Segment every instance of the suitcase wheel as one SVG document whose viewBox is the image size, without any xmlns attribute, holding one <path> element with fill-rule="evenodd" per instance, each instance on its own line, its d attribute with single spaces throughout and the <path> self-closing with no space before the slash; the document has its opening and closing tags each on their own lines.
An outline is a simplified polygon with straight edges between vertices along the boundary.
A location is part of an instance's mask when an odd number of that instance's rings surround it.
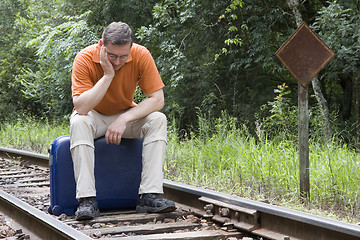
<svg viewBox="0 0 360 240">
<path fill-rule="evenodd" d="M 48 208 L 48 213 L 51 214 L 52 214 L 52 209 L 50 205 Z"/>
<path fill-rule="evenodd" d="M 64 212 L 63 208 L 59 205 L 54 205 L 56 206 L 52 207 L 52 210 L 50 205 L 49 210 L 49 212 L 54 215 L 57 216 L 61 215 L 63 212 L 64 214 Z"/>
</svg>

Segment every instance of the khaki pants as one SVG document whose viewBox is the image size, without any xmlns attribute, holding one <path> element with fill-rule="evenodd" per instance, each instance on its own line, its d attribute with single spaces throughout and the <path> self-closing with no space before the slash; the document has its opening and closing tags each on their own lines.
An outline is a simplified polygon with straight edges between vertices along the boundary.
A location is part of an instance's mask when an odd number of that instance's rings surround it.
<svg viewBox="0 0 360 240">
<path fill-rule="evenodd" d="M 73 160 L 76 185 L 76 198 L 91 197 L 96 196 L 94 169 L 94 139 L 104 136 L 108 127 L 119 115 L 106 116 L 92 109 L 87 115 L 81 115 L 74 111 L 70 119 L 70 148 Z M 163 193 L 163 167 L 167 137 L 167 123 L 166 116 L 159 112 L 154 112 L 143 118 L 132 122 L 128 124 L 122 137 L 127 138 L 144 138 L 142 156 L 142 166 L 141 181 L 139 190 L 139 194 L 148 193 Z"/>
</svg>

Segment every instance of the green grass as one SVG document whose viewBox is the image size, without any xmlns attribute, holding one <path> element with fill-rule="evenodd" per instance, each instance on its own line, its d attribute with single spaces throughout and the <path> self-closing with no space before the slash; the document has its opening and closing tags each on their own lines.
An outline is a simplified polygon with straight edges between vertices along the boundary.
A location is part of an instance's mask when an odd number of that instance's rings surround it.
<svg viewBox="0 0 360 240">
<path fill-rule="evenodd" d="M 44 121 L 39 121 L 38 119 L 30 118 L 26 118 L 20 119 L 20 117 L 17 121 L 10 123 L 4 123 L 0 125 L 0 146 L 35 152 L 43 154 L 48 154 L 48 148 L 54 139 L 59 136 L 69 134 L 69 123 L 59 123 Z"/>
<path fill-rule="evenodd" d="M 311 187 L 310 200 L 308 204 L 302 204 L 299 197 L 299 181 L 298 150 L 296 144 L 289 141 L 284 141 L 277 143 L 269 141 L 257 142 L 254 138 L 235 133 L 225 136 L 215 135 L 205 140 L 194 138 L 181 142 L 171 139 L 169 145 L 166 166 L 166 178 L 208 188 L 253 199 L 268 199 L 271 203 L 299 208 L 300 204 L 305 211 L 312 212 L 317 209 L 331 215 L 337 215 L 338 219 L 347 218 L 347 221 L 356 222 L 359 211 L 360 182 L 359 173 L 360 169 L 359 165 L 360 161 L 359 155 L 344 146 L 338 146 L 334 144 L 325 147 L 317 143 L 311 143 L 310 152 L 310 183 Z"/>
<path fill-rule="evenodd" d="M 200 127 L 198 133 L 193 133 L 185 139 L 180 140 L 178 136 L 178 130 L 170 126 L 165 164 L 165 177 L 168 179 L 257 200 L 266 199 L 271 203 L 302 211 L 308 212 L 349 222 L 358 222 L 360 189 L 360 158 L 358 153 L 343 144 L 333 143 L 326 145 L 318 142 L 310 141 L 310 184 L 311 189 L 310 198 L 307 203 L 301 203 L 299 196 L 299 180 L 298 151 L 297 144 L 286 140 L 279 141 L 259 140 L 250 134 L 245 127 L 237 128 L 233 123 L 233 119 L 224 119 L 213 123 L 200 122 Z M 47 154 L 47 149 L 56 137 L 69 134 L 69 123 L 58 124 L 53 122 L 41 121 L 34 119 L 20 119 L 14 123 L 2 123 L 0 134 L 0 145 L 24 150 Z"/>
<path fill-rule="evenodd" d="M 219 129 L 214 122 L 215 131 L 199 132 L 199 134 L 192 134 L 187 140 L 181 141 L 177 138 L 176 131 L 169 131 L 169 141 L 165 166 L 166 178 L 227 193 L 257 200 L 266 199 L 272 203 L 349 222 L 358 222 L 360 189 L 360 155 L 343 144 L 333 143 L 326 145 L 319 142 L 310 141 L 310 199 L 305 203 L 300 199 L 299 186 L 299 171 L 297 143 L 285 140 L 279 141 L 261 141 L 249 134 L 246 128 L 240 129 L 224 124 Z"/>
</svg>

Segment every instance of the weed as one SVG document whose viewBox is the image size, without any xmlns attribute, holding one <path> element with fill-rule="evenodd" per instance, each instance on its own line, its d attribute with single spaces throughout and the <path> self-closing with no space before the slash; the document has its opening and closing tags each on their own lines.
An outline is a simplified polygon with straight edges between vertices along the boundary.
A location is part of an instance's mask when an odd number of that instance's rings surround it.
<svg viewBox="0 0 360 240">
<path fill-rule="evenodd" d="M 236 127 L 235 119 L 223 112 L 222 117 L 214 120 L 205 118 L 199 115 L 200 127 L 205 127 L 196 133 L 191 133 L 187 139 L 180 139 L 174 123 L 170 125 L 168 131 L 168 143 L 164 168 L 166 179 L 178 181 L 193 185 L 254 199 L 266 199 L 273 203 L 317 214 L 324 212 L 330 217 L 343 219 L 350 222 L 358 222 L 360 186 L 360 155 L 345 144 L 334 142 L 325 145 L 322 141 L 310 141 L 310 200 L 305 206 L 299 201 L 299 184 L 298 149 L 297 144 L 283 136 L 270 140 L 265 137 L 260 141 L 257 136 L 249 133 L 249 129 L 243 126 Z M 0 134 L 0 145 L 4 146 L 46 154 L 49 146 L 56 137 L 69 134 L 69 122 L 61 123 L 42 121 L 31 118 L 23 118 L 11 123 L 2 123 Z"/>
</svg>

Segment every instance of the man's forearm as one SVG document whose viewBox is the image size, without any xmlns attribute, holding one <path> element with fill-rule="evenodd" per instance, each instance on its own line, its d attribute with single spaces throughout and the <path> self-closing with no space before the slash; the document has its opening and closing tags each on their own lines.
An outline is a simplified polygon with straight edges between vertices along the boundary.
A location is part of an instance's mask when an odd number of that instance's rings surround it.
<svg viewBox="0 0 360 240">
<path fill-rule="evenodd" d="M 73 103 L 77 112 L 82 115 L 85 115 L 97 105 L 101 101 L 105 94 L 108 88 L 109 87 L 113 77 L 112 76 L 104 75 L 94 86 L 94 87 L 82 93 L 81 95 L 73 97 Z"/>
<path fill-rule="evenodd" d="M 164 100 L 165 99 L 161 98 L 150 97 L 144 100 L 135 107 L 132 108 L 120 115 L 119 117 L 123 118 L 126 122 L 130 122 L 144 117 L 148 115 L 153 112 L 161 110 L 164 106 Z"/>
<path fill-rule="evenodd" d="M 119 116 L 108 128 L 106 132 L 105 137 L 106 142 L 110 142 L 115 144 L 119 144 L 121 140 L 122 135 L 125 130 L 127 123 L 131 122 L 144 117 L 148 115 L 153 112 L 158 111 L 163 108 L 164 104 L 164 99 L 163 90 L 161 89 L 151 94 L 147 94 L 148 98 L 140 103 L 135 107 L 131 108 L 123 113 L 119 115 Z"/>
</svg>

